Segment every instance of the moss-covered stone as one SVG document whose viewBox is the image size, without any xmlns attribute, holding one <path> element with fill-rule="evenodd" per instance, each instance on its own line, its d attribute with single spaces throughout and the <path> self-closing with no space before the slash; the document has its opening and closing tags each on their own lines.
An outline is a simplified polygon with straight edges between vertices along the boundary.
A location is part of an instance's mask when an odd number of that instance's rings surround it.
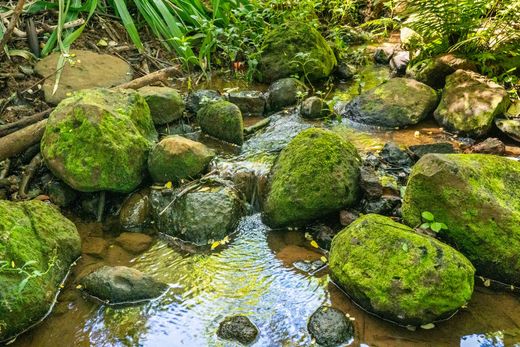
<svg viewBox="0 0 520 347">
<path fill-rule="evenodd" d="M 503 157 L 479 154 L 428 154 L 421 158 L 413 168 L 407 186 L 402 208 L 403 218 L 408 225 L 415 226 L 421 223 L 421 212 L 426 211 L 433 213 L 436 221 L 443 222 L 448 226 L 448 230 L 443 230 L 438 234 L 441 238 L 464 254 L 475 266 L 479 275 L 516 285 L 520 285 L 520 259 L 519 255 L 520 243 L 520 163 Z"/>
<path fill-rule="evenodd" d="M 303 131 L 294 138 L 280 154 L 272 170 L 264 210 L 263 219 L 270 227 L 301 226 L 315 219 L 337 211 L 352 204 L 357 200 L 359 189 L 360 159 L 354 146 L 329 130 L 313 128 Z"/>
<path fill-rule="evenodd" d="M 6 201 L 0 201 L 0 342 L 21 332 L 45 316 L 49 310 L 59 289 L 59 285 L 67 273 L 72 262 L 78 258 L 81 252 L 80 238 L 74 224 L 60 214 L 57 209 L 38 201 L 32 201 L 17 203 Z M 35 276 L 29 278 L 20 292 L 19 285 L 27 278 L 27 274 L 22 274 L 17 271 L 21 268 Z"/>
<path fill-rule="evenodd" d="M 400 127 L 416 124 L 432 113 L 437 103 L 437 94 L 432 88 L 415 80 L 403 78 L 394 78 L 358 96 L 347 105 L 341 115 L 360 123 L 391 128 Z"/>
<path fill-rule="evenodd" d="M 330 75 L 337 63 L 335 56 L 331 48 L 321 34 L 314 28 L 308 24 L 291 22 L 280 26 L 272 31 L 265 39 L 258 67 L 259 73 L 257 77 L 261 81 L 270 82 L 296 74 L 304 76 L 312 81 L 322 79 Z"/>
<path fill-rule="evenodd" d="M 281 110 L 286 107 L 295 105 L 298 101 L 301 95 L 306 95 L 307 91 L 306 87 L 303 83 L 298 80 L 294 78 L 285 78 L 278 80 L 271 84 L 267 92 L 267 110 L 271 112 L 276 112 Z"/>
<path fill-rule="evenodd" d="M 164 183 L 170 181 L 178 182 L 182 179 L 193 178 L 200 174 L 205 170 L 209 163 L 215 156 L 215 152 L 207 147 L 203 144 L 180 136 L 171 136 L 160 141 L 153 149 L 148 159 L 148 167 L 151 175 L 155 182 Z"/>
<path fill-rule="evenodd" d="M 244 139 L 243 130 L 244 128 L 242 115 L 240 109 L 234 104 L 224 100 L 211 102 L 204 105 L 197 113 L 197 120 L 202 130 L 208 134 L 222 140 L 239 145 L 242 145 Z"/>
<path fill-rule="evenodd" d="M 139 89 L 138 91 L 145 99 L 150 109 L 151 116 L 155 125 L 159 125 L 166 124 L 181 118 L 185 109 L 185 104 L 183 98 L 177 90 L 168 87 L 146 86 Z"/>
<path fill-rule="evenodd" d="M 409 227 L 395 222 L 389 217 L 370 214 L 359 218 L 334 237 L 330 251 L 329 266 L 333 279 L 358 303 L 369 311 L 401 324 L 418 325 L 429 323 L 439 319 L 446 318 L 469 301 L 472 295 L 474 282 L 474 268 L 468 259 L 454 249 L 433 238 L 417 234 Z"/>
<path fill-rule="evenodd" d="M 510 102 L 507 92 L 503 87 L 481 75 L 471 71 L 459 70 L 446 78 L 446 85 L 444 89 L 440 103 L 434 113 L 435 118 L 437 122 L 448 130 L 459 133 L 464 135 L 477 137 L 485 135 L 491 128 L 494 118 L 499 115 L 505 112 Z"/>
<path fill-rule="evenodd" d="M 317 119 L 326 117 L 331 115 L 333 111 L 329 105 L 326 101 L 316 96 L 311 96 L 313 97 L 308 98 L 302 102 L 300 109 L 300 113 L 304 118 L 313 119 Z"/>
<path fill-rule="evenodd" d="M 135 91 L 125 90 L 92 89 L 79 92 L 73 96 L 62 101 L 50 115 L 41 143 L 41 151 L 46 164 L 53 173 L 74 189 L 86 192 L 105 190 L 119 192 L 130 192 L 139 185 L 146 171 L 146 162 L 149 150 L 157 139 L 157 133 L 154 127 L 146 100 Z"/>
</svg>

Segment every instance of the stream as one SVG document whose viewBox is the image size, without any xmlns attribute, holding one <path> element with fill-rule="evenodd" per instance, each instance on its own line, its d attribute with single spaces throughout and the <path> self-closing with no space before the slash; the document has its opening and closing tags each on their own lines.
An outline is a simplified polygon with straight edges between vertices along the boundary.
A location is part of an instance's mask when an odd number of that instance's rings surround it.
<svg viewBox="0 0 520 347">
<path fill-rule="evenodd" d="M 188 255 L 177 250 L 160 237 L 156 237 L 150 247 L 140 254 L 127 251 L 116 242 L 116 237 L 120 232 L 115 225 L 86 222 L 72 216 L 84 241 L 95 239 L 104 245 L 104 251 L 96 256 L 84 254 L 74 268 L 51 314 L 37 326 L 19 337 L 10 346 L 52 347 L 61 346 L 240 346 L 236 343 L 222 340 L 215 335 L 219 324 L 227 315 L 246 314 L 259 329 L 259 336 L 253 346 L 309 346 L 314 343 L 307 330 L 307 319 L 321 305 L 330 305 L 349 314 L 354 324 L 356 333 L 352 346 L 436 346 L 520 346 L 520 300 L 511 294 L 496 292 L 477 285 L 471 302 L 451 319 L 437 323 L 434 329 L 409 330 L 364 312 L 330 281 L 326 268 L 308 272 L 300 270 L 318 260 L 326 253 L 311 246 L 302 231 L 271 231 L 261 221 L 259 212 L 242 218 L 236 236 L 230 244 L 210 254 Z M 169 290 L 158 299 L 132 307 L 111 307 L 93 302 L 84 296 L 76 287 L 75 278 L 101 265 L 129 265 L 168 284 Z M 392 131 L 376 131 L 360 128 L 347 123 L 334 126 L 335 130 L 349 140 L 363 153 L 380 149 L 384 143 L 391 141 L 401 145 L 411 145 L 444 142 L 457 143 L 438 130 L 438 125 L 432 121 L 426 121 L 408 129 Z M 263 141 L 245 143 L 243 148 L 265 151 Z M 285 135 L 275 141 L 289 141 Z M 254 120 L 248 119 L 246 125 L 254 124 Z M 256 170 L 262 175 L 269 170 Z M 315 126 L 315 122 L 305 126 Z"/>
</svg>

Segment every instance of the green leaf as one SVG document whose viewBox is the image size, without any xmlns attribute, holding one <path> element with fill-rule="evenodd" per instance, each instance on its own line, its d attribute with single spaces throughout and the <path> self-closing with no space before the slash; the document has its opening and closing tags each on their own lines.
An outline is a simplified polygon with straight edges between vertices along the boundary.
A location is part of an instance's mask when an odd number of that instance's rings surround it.
<svg viewBox="0 0 520 347">
<path fill-rule="evenodd" d="M 403 243 L 402 246 L 403 251 L 407 252 L 408 250 L 408 244 L 407 243 Z"/>
<path fill-rule="evenodd" d="M 30 278 L 31 277 L 27 277 L 25 278 L 19 283 L 18 288 L 18 292 L 22 292 L 26 285 L 27 285 L 28 281 Z"/>
<path fill-rule="evenodd" d="M 437 222 L 432 222 L 430 228 L 435 232 L 439 232 L 442 228 L 442 227 L 441 223 Z"/>
<path fill-rule="evenodd" d="M 429 229 L 430 227 L 430 223 L 427 222 L 420 225 L 421 230 L 422 229 Z"/>
<path fill-rule="evenodd" d="M 131 40 L 139 51 L 140 52 L 144 52 L 144 47 L 141 40 L 134 22 L 127 8 L 125 0 L 114 0 L 115 5 L 118 13 L 123 23 L 123 24 L 129 35 Z"/>
<path fill-rule="evenodd" d="M 423 211 L 421 215 L 424 220 L 429 222 L 433 222 L 434 220 L 434 216 L 431 212 L 427 211 Z"/>
<path fill-rule="evenodd" d="M 446 224 L 442 223 L 440 223 L 442 231 L 443 230 L 448 230 L 448 226 Z"/>
</svg>

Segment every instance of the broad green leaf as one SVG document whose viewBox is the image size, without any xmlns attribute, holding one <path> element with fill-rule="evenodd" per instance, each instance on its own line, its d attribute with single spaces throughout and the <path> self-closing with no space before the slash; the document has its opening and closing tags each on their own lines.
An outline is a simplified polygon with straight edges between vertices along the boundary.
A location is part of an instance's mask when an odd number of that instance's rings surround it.
<svg viewBox="0 0 520 347">
<path fill-rule="evenodd" d="M 422 229 L 429 229 L 430 227 L 430 223 L 426 223 L 428 222 L 421 224 L 420 227 Z"/>
<path fill-rule="evenodd" d="M 421 215 L 424 220 L 430 222 L 434 221 L 434 216 L 431 212 L 427 211 L 423 211 Z"/>
<path fill-rule="evenodd" d="M 442 224 L 437 222 L 432 222 L 430 228 L 435 232 L 439 232 L 442 228 Z"/>
</svg>

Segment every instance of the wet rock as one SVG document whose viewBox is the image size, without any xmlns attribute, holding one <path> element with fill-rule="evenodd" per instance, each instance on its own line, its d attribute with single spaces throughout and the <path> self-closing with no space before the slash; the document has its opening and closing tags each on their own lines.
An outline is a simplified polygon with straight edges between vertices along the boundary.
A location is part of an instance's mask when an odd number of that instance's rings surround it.
<svg viewBox="0 0 520 347">
<path fill-rule="evenodd" d="M 383 194 L 383 187 L 380 182 L 379 178 L 374 169 L 370 167 L 362 167 L 360 171 L 360 186 L 363 191 L 366 198 L 370 200 L 380 198 Z"/>
<path fill-rule="evenodd" d="M 359 213 L 355 211 L 343 210 L 341 211 L 340 212 L 340 224 L 343 226 L 348 226 L 358 218 L 359 218 Z"/>
<path fill-rule="evenodd" d="M 388 64 L 390 60 L 394 53 L 394 46 L 392 45 L 388 45 L 388 44 L 376 48 L 374 54 L 374 60 L 376 63 L 383 64 Z"/>
<path fill-rule="evenodd" d="M 330 249 L 330 246 L 333 238 L 337 233 L 337 231 L 326 225 L 322 224 L 317 224 L 319 225 L 313 226 L 312 227 L 308 229 L 311 230 L 314 237 L 314 238 L 321 248 L 326 249 Z"/>
<path fill-rule="evenodd" d="M 325 100 L 315 96 L 313 96 L 308 98 L 303 101 L 300 108 L 300 112 L 303 118 L 312 119 L 317 119 L 326 117 L 332 114 L 332 110 Z"/>
<path fill-rule="evenodd" d="M 305 273 L 310 274 L 318 270 L 324 266 L 325 264 L 323 261 L 319 260 L 312 261 L 306 260 L 304 261 L 297 261 L 293 263 L 294 268 L 295 268 L 300 271 Z"/>
<path fill-rule="evenodd" d="M 257 77 L 260 81 L 267 82 L 272 82 L 276 80 L 294 75 L 305 76 L 309 80 L 313 81 L 325 78 L 330 75 L 337 63 L 334 53 L 326 41 L 316 29 L 305 23 L 297 22 L 299 23 L 290 22 L 282 25 L 276 28 L 265 38 L 261 55 L 259 59 L 258 69 L 259 73 Z"/>
<path fill-rule="evenodd" d="M 360 209 L 363 214 L 370 214 L 370 213 L 390 216 L 396 214 L 396 210 L 400 207 L 401 203 L 401 199 L 397 196 L 385 195 L 376 200 L 363 200 L 361 204 L 361 208 Z"/>
<path fill-rule="evenodd" d="M 496 138 L 488 138 L 481 142 L 470 147 L 469 151 L 470 153 L 491 154 L 500 155 L 504 155 L 506 151 L 506 147 L 503 142 Z"/>
<path fill-rule="evenodd" d="M 313 313 L 309 319 L 307 328 L 312 337 L 313 337 L 320 346 L 329 347 L 340 346 L 354 339 L 354 327 L 352 323 L 342 311 L 328 306 L 322 306 Z"/>
<path fill-rule="evenodd" d="M 336 76 L 340 79 L 340 80 L 345 81 L 349 80 L 353 78 L 355 74 L 353 70 L 348 64 L 344 62 L 340 62 L 337 67 L 335 71 Z"/>
<path fill-rule="evenodd" d="M 342 231 L 334 238 L 330 252 L 329 263 L 332 278 L 359 304 L 367 310 L 398 323 L 408 325 L 422 325 L 448 317 L 469 301 L 472 297 L 475 270 L 470 261 L 454 249 L 433 238 L 417 234 L 410 227 L 394 222 L 391 218 L 370 214 L 361 217 Z"/>
<path fill-rule="evenodd" d="M 434 113 L 435 118 L 439 124 L 448 130 L 472 137 L 484 136 L 491 128 L 494 118 L 504 112 L 507 108 L 509 104 L 509 98 L 506 91 L 503 87 L 481 75 L 474 72 L 462 70 L 458 70 L 454 73 L 446 78 L 446 85 L 444 89 L 440 103 Z"/>
<path fill-rule="evenodd" d="M 277 81 L 271 84 L 267 92 L 267 106 L 269 111 L 274 112 L 281 110 L 286 107 L 295 105 L 298 101 L 299 97 L 306 94 L 306 88 L 304 84 L 294 78 L 284 78 Z"/>
<path fill-rule="evenodd" d="M 301 117 L 297 113 L 288 114 L 283 111 L 269 117 L 271 120 L 268 126 L 261 131 L 256 133 L 243 144 L 242 149 L 242 153 L 263 153 L 267 152 L 271 153 L 280 151 L 300 132 L 311 127 L 309 124 L 305 123 Z"/>
<path fill-rule="evenodd" d="M 417 32 L 410 28 L 406 27 L 402 27 L 400 31 L 400 38 L 401 46 L 406 49 L 409 50 L 415 50 L 417 49 L 419 44 L 423 43 L 422 37 Z"/>
<path fill-rule="evenodd" d="M 420 158 L 427 154 L 432 153 L 448 154 L 455 153 L 455 149 L 451 143 L 432 143 L 434 144 L 429 144 L 413 145 L 408 148 L 415 157 Z"/>
<path fill-rule="evenodd" d="M 0 341 L 10 338 L 30 327 L 44 317 L 52 306 L 60 284 L 68 272 L 70 265 L 81 255 L 81 240 L 74 224 L 59 213 L 57 209 L 48 204 L 37 201 L 30 201 L 17 203 L 3 200 L 0 204 L 0 268 L 4 268 L 0 272 Z M 24 272 L 15 271 L 21 268 L 35 276 L 27 276 Z"/>
<path fill-rule="evenodd" d="M 148 235 L 140 233 L 130 232 L 126 232 L 119 235 L 115 240 L 117 244 L 127 251 L 134 253 L 141 253 L 147 250 L 151 245 L 154 239 Z"/>
<path fill-rule="evenodd" d="M 108 242 L 104 239 L 100 237 L 88 237 L 83 240 L 82 245 L 82 253 L 88 255 L 99 258 L 102 258 L 103 255 L 108 246 Z"/>
<path fill-rule="evenodd" d="M 201 89 L 199 90 L 193 91 L 188 95 L 186 103 L 186 109 L 195 114 L 207 103 L 213 101 L 217 101 L 225 99 L 218 91 L 205 89 Z"/>
<path fill-rule="evenodd" d="M 520 119 L 498 119 L 494 122 L 499 129 L 501 131 L 514 140 L 520 142 Z"/>
<path fill-rule="evenodd" d="M 431 114 L 437 103 L 437 93 L 430 87 L 414 80 L 402 78 L 394 78 L 368 91 L 353 99 L 343 111 L 341 115 L 358 122 L 370 125 L 386 127 L 390 128 L 401 127 L 416 124 Z"/>
<path fill-rule="evenodd" d="M 520 264 L 517 260 L 520 247 L 520 162 L 503 157 L 480 154 L 429 154 L 420 159 L 413 168 L 404 197 L 402 210 L 404 222 L 412 227 L 421 223 L 421 212 L 430 211 L 435 216 L 435 220 L 447 225 L 448 229 L 437 233 L 441 238 L 459 249 L 475 266 L 479 275 L 515 285 L 520 285 Z"/>
<path fill-rule="evenodd" d="M 132 194 L 123 202 L 119 216 L 119 223 L 123 230 L 130 231 L 142 231 L 150 225 L 151 219 L 151 207 L 149 197 L 149 189 L 144 189 L 140 191 Z"/>
<path fill-rule="evenodd" d="M 111 55 L 95 53 L 91 51 L 75 50 L 70 50 L 70 58 L 66 59 L 64 67 L 61 71 L 60 83 L 55 93 L 53 93 L 55 78 L 46 78 L 42 87 L 47 102 L 53 104 L 57 104 L 68 96 L 73 92 L 85 89 L 100 87 L 112 87 L 132 80 L 132 69 L 130 65 L 121 59 Z M 46 57 L 38 62 L 35 67 L 36 73 L 43 77 L 47 77 L 53 75 L 56 71 L 57 63 L 61 53 L 57 52 Z"/>
<path fill-rule="evenodd" d="M 164 183 L 170 181 L 177 182 L 183 179 L 194 178 L 205 171 L 209 163 L 215 156 L 215 152 L 201 143 L 190 140 L 181 136 L 176 136 L 167 137 L 162 140 L 154 147 L 149 156 L 148 161 L 148 169 L 152 177 L 155 182 Z"/>
<path fill-rule="evenodd" d="M 61 102 L 50 115 L 41 143 L 41 152 L 46 164 L 53 173 L 74 189 L 85 192 L 99 191 L 103 190 L 128 193 L 135 189 L 141 182 L 146 171 L 146 160 L 150 149 L 158 138 L 145 99 L 136 92 L 129 90 L 119 90 L 97 89 L 81 91 Z"/>
<path fill-rule="evenodd" d="M 155 125 L 160 125 L 172 122 L 181 118 L 185 109 L 185 104 L 183 99 L 177 90 L 167 87 L 146 86 L 139 89 L 138 91 L 145 99 L 150 109 L 151 116 Z"/>
<path fill-rule="evenodd" d="M 191 126 L 192 125 L 180 123 L 182 124 L 172 125 L 167 125 L 160 127 L 157 129 L 160 135 L 164 136 L 175 135 L 179 135 L 184 136 L 195 131 L 193 127 Z"/>
<path fill-rule="evenodd" d="M 412 69 L 411 74 L 417 80 L 430 86 L 435 89 L 440 89 L 444 87 L 446 82 L 446 77 L 452 74 L 459 69 L 466 70 L 477 71 L 476 65 L 472 62 L 465 58 L 456 56 L 450 53 L 448 53 L 425 61 L 421 64 L 415 65 L 418 66 Z"/>
<path fill-rule="evenodd" d="M 401 167 L 408 167 L 412 165 L 412 161 L 408 154 L 400 148 L 394 143 L 388 142 L 390 143 L 386 143 L 380 153 L 381 159 L 390 164 L 394 166 Z"/>
<path fill-rule="evenodd" d="M 170 204 L 179 191 L 171 193 L 153 190 L 151 196 L 154 217 L 159 231 L 200 246 L 205 246 L 213 241 L 222 240 L 228 235 L 234 232 L 244 211 L 244 206 L 235 190 L 225 185 L 216 184 L 212 185 L 206 185 L 183 195 Z M 159 214 L 169 205 L 164 214 Z"/>
<path fill-rule="evenodd" d="M 268 188 L 268 192 L 264 207 L 263 220 L 269 227 L 301 226 L 315 219 L 337 211 L 352 204 L 357 200 L 359 193 L 359 169 L 361 161 L 355 147 L 350 143 L 344 140 L 338 135 L 328 130 L 312 128 L 303 131 L 294 138 L 280 154 L 272 170 Z"/>
<path fill-rule="evenodd" d="M 76 200 L 77 196 L 77 192 L 75 191 L 67 185 L 60 181 L 52 180 L 45 186 L 45 190 L 51 201 L 56 205 L 62 207 L 70 206 L 69 205 Z"/>
<path fill-rule="evenodd" d="M 259 91 L 240 91 L 238 92 L 231 92 L 228 96 L 228 100 L 232 103 L 238 106 L 244 116 L 261 116 L 265 113 L 266 102 L 265 97 L 263 93 Z"/>
<path fill-rule="evenodd" d="M 256 326 L 252 323 L 248 317 L 239 315 L 226 318 L 220 324 L 218 329 L 217 334 L 220 338 L 227 340 L 232 340 L 240 342 L 242 344 L 247 345 L 253 343 L 256 339 L 259 332 Z"/>
<path fill-rule="evenodd" d="M 407 67 L 410 60 L 410 53 L 407 51 L 401 51 L 393 55 L 390 61 L 390 66 L 393 72 L 394 76 L 405 76 Z"/>
<path fill-rule="evenodd" d="M 243 129 L 244 131 L 242 115 L 240 109 L 234 104 L 224 100 L 208 103 L 197 112 L 197 120 L 202 130 L 206 133 L 221 140 L 242 146 L 244 139 Z"/>
<path fill-rule="evenodd" d="M 82 278 L 80 282 L 84 291 L 90 295 L 103 301 L 112 304 L 118 304 L 135 302 L 153 299 L 163 294 L 169 286 L 135 269 L 123 266 L 104 266 Z"/>
</svg>

